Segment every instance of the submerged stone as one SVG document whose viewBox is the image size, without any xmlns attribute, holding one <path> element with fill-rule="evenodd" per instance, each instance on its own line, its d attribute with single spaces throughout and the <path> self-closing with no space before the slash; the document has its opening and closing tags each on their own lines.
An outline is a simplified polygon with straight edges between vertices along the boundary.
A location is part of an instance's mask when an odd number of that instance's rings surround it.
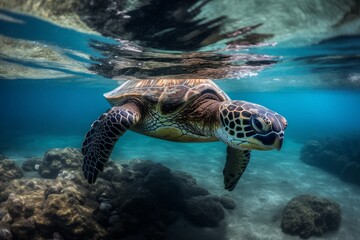
<svg viewBox="0 0 360 240">
<path fill-rule="evenodd" d="M 216 227 L 219 223 L 225 217 L 224 211 L 220 203 L 218 198 L 213 196 L 197 196 L 199 197 L 194 197 L 186 201 L 185 214 L 186 218 L 191 222 L 196 225 L 202 227 Z"/>
<path fill-rule="evenodd" d="M 354 162 L 349 162 L 345 165 L 340 174 L 340 177 L 343 181 L 353 183 L 360 185 L 360 163 L 353 161 Z"/>
<path fill-rule="evenodd" d="M 235 209 L 236 205 L 235 201 L 231 198 L 227 196 L 221 196 L 220 198 L 220 202 L 225 209 L 231 210 Z"/>
<path fill-rule="evenodd" d="M 85 189 L 71 181 L 64 181 L 60 179 L 51 180 L 39 179 L 14 180 L 10 182 L 5 190 L 0 193 L 0 199 L 3 199 L 0 208 L 3 216 L 1 220 L 11 223 L 11 232 L 13 235 L 13 239 L 50 239 L 56 229 L 64 239 L 105 239 L 107 234 L 104 228 L 93 220 L 92 213 L 96 208 L 91 197 L 89 189 Z M 33 184 L 28 184 L 30 180 Z"/>
<path fill-rule="evenodd" d="M 42 159 L 40 158 L 36 158 L 36 157 L 34 158 L 30 158 L 26 160 L 22 163 L 21 167 L 23 171 L 37 171 L 39 169 L 39 165 L 40 165 Z"/>
<path fill-rule="evenodd" d="M 13 238 L 11 231 L 11 229 L 10 224 L 9 224 L 6 222 L 0 221 L 0 239 L 3 240 L 12 240 Z"/>
<path fill-rule="evenodd" d="M 335 230 L 339 228 L 341 220 L 341 212 L 339 204 L 324 198 L 312 195 L 300 195 L 293 198 L 287 205 L 284 210 L 282 214 L 281 228 L 284 233 L 295 235 L 298 235 L 302 238 L 308 238 L 311 236 L 319 236 L 326 232 Z"/>
<path fill-rule="evenodd" d="M 230 208 L 220 202 L 220 198 L 213 196 L 204 188 L 197 185 L 196 179 L 189 174 L 184 172 L 173 171 L 161 164 L 148 161 L 135 160 L 126 165 L 119 166 L 114 162 L 105 163 L 105 171 L 99 175 L 98 181 L 91 185 L 85 181 L 80 165 L 82 154 L 76 149 L 66 148 L 49 150 L 45 155 L 39 171 L 43 173 L 47 171 L 52 174 L 46 176 L 56 179 L 17 179 L 12 176 L 20 177 L 21 170 L 13 161 L 6 160 L 0 161 L 0 170 L 4 169 L 2 178 L 7 177 L 7 183 L 3 185 L 4 191 L 0 192 L 0 219 L 4 224 L 2 229 L 0 223 L 0 237 L 9 233 L 12 239 L 116 239 L 131 235 L 141 236 L 146 239 L 168 239 L 167 227 L 183 217 L 196 227 L 216 227 L 224 217 L 224 207 Z M 33 161 L 29 166 L 34 167 Z"/>
<path fill-rule="evenodd" d="M 358 134 L 351 137 L 348 136 L 344 137 L 326 137 L 315 140 L 311 140 L 304 144 L 301 150 L 301 155 L 300 159 L 307 164 L 318 167 L 327 171 L 340 177 L 343 181 L 360 185 L 360 142 Z"/>
<path fill-rule="evenodd" d="M 62 235 L 61 237 L 60 233 L 56 232 L 54 232 L 52 238 L 53 236 L 52 240 L 63 240 Z"/>
<path fill-rule="evenodd" d="M 46 178 L 56 178 L 62 170 L 74 170 L 79 169 L 81 165 L 81 161 L 83 156 L 79 149 L 73 148 L 56 148 L 50 150 L 46 152 L 42 161 L 39 168 L 39 173 L 41 177 Z"/>
<path fill-rule="evenodd" d="M 2 183 L 10 181 L 14 179 L 18 179 L 22 177 L 23 177 L 23 173 L 19 166 L 16 165 L 15 161 L 14 161 L 6 159 L 1 161 L 0 162 L 0 183 Z"/>
<path fill-rule="evenodd" d="M 35 225 L 34 220 L 29 218 L 27 219 L 22 218 L 17 221 L 16 221 L 11 225 L 11 229 L 14 235 L 18 239 L 24 239 L 28 238 L 29 235 L 32 235 L 35 230 Z"/>
<path fill-rule="evenodd" d="M 109 212 L 111 210 L 112 206 L 111 204 L 104 202 L 103 201 L 100 205 L 99 209 L 104 212 Z"/>
</svg>

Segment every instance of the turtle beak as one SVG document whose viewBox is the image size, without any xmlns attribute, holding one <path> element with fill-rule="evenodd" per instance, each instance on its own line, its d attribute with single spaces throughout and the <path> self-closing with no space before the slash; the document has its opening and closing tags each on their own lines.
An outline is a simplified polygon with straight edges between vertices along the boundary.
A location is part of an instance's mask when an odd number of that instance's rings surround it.
<svg viewBox="0 0 360 240">
<path fill-rule="evenodd" d="M 278 149 L 276 150 L 280 151 L 282 146 L 284 137 L 283 133 L 280 133 L 277 137 L 273 145 L 275 149 Z"/>
</svg>

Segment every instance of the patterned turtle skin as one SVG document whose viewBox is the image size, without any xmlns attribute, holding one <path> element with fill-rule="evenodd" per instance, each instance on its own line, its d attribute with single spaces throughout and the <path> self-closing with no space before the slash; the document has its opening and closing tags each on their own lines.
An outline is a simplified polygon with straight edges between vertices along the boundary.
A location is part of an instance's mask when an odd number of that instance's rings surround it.
<svg viewBox="0 0 360 240">
<path fill-rule="evenodd" d="M 99 173 L 103 171 L 104 165 L 108 160 L 115 144 L 119 138 L 128 130 L 134 131 L 152 137 L 179 142 L 200 142 L 223 141 L 227 146 L 227 156 L 223 173 L 225 189 L 232 191 L 245 170 L 250 159 L 251 149 L 262 150 L 280 149 L 284 138 L 284 132 L 287 125 L 286 119 L 277 113 L 260 105 L 244 101 L 231 100 L 214 82 L 208 79 L 189 79 L 185 80 L 165 79 L 155 80 L 126 81 L 119 87 L 104 95 L 112 106 L 108 111 L 100 116 L 92 125 L 85 137 L 82 148 L 83 158 L 82 167 L 85 177 L 89 183 L 94 183 Z"/>
</svg>

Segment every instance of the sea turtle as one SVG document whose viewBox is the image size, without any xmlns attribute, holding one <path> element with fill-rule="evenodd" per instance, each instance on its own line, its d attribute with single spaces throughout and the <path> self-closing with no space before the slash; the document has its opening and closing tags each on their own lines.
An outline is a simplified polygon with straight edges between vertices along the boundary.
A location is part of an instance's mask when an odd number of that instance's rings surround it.
<svg viewBox="0 0 360 240">
<path fill-rule="evenodd" d="M 92 125 L 85 137 L 82 147 L 82 152 L 84 156 L 82 167 L 85 177 L 89 183 L 94 183 L 99 173 L 103 171 L 104 165 L 108 159 L 118 138 L 124 134 L 127 129 L 146 135 L 162 139 L 179 142 L 202 142 L 221 141 L 227 144 L 227 154 L 225 166 L 223 170 L 225 189 L 232 191 L 249 163 L 251 149 L 261 150 L 280 149 L 284 138 L 284 131 L 287 125 L 286 119 L 277 113 L 257 104 L 244 101 L 231 100 L 214 82 L 208 79 L 189 79 L 185 80 L 163 79 L 155 80 L 126 81 L 119 87 L 103 95 L 113 107 L 99 117 Z"/>
</svg>

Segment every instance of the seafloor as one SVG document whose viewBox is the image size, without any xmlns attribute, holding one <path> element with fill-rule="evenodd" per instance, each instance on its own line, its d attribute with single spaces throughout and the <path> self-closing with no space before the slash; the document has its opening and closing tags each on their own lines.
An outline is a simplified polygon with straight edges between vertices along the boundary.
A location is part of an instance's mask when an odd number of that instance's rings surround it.
<svg viewBox="0 0 360 240">
<path fill-rule="evenodd" d="M 338 202 L 341 206 L 342 220 L 340 227 L 337 231 L 324 234 L 320 237 L 314 237 L 310 239 L 357 239 L 360 233 L 359 227 L 360 221 L 358 217 L 360 213 L 360 186 L 345 183 L 335 176 L 317 168 L 304 164 L 300 159 L 300 151 L 302 145 L 287 138 L 281 152 L 273 151 L 262 152 L 253 150 L 252 160 L 234 192 L 229 192 L 223 189 L 222 169 L 225 157 L 225 145 L 221 143 L 189 144 L 167 142 L 131 133 L 127 133 L 119 142 L 111 158 L 123 162 L 133 159 L 139 159 L 150 160 L 161 163 L 173 170 L 185 171 L 195 177 L 199 185 L 209 190 L 211 194 L 220 196 L 225 194 L 235 200 L 237 207 L 231 211 L 226 211 L 226 216 L 222 223 L 216 228 L 196 228 L 181 222 L 177 222 L 168 229 L 169 239 L 196 239 L 296 239 L 300 237 L 284 234 L 280 228 L 281 216 L 282 211 L 289 200 L 297 195 L 309 193 L 324 197 Z M 34 136 L 22 139 L 22 145 L 19 152 L 16 148 L 3 152 L 11 159 L 16 160 L 19 164 L 28 157 L 41 157 L 46 150 L 53 147 L 77 147 L 82 140 L 79 136 L 70 137 L 48 136 Z"/>
</svg>

